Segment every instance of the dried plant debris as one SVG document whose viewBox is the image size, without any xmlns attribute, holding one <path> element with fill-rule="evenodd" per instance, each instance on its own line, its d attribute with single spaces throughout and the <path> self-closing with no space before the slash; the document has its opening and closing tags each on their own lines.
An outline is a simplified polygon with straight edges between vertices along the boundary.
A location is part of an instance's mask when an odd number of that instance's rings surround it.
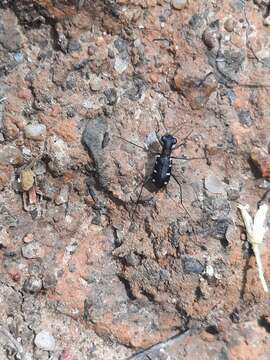
<svg viewBox="0 0 270 360">
<path fill-rule="evenodd" d="M 259 207 L 259 208 L 253 220 L 248 211 L 249 207 L 248 205 L 242 206 L 244 205 L 238 205 L 239 210 L 240 209 L 243 220 L 246 228 L 247 238 L 250 243 L 251 243 L 254 254 L 255 254 L 258 272 L 259 277 L 265 292 L 268 292 L 268 287 L 265 280 L 262 265 L 260 251 L 260 245 L 262 244 L 264 236 L 268 228 L 264 225 L 268 209 L 268 205 L 264 204 Z"/>
</svg>

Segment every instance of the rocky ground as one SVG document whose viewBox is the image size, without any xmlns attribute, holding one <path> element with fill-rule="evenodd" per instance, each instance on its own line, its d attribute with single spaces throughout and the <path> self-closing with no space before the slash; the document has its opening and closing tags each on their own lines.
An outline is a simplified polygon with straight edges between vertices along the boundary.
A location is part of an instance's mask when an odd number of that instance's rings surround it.
<svg viewBox="0 0 270 360">
<path fill-rule="evenodd" d="M 270 2 L 258 0 L 203 1 L 165 0 L 1 0 L 0 5 L 0 293 L 0 359 L 32 360 L 141 359 L 270 359 L 269 296 L 259 280 L 255 261 L 237 205 L 249 204 L 253 215 L 257 209 L 257 203 L 269 185 L 270 170 L 269 129 L 270 54 L 269 50 Z M 155 131 L 174 133 L 181 145 L 175 152 L 172 170 L 176 181 L 172 177 L 165 191 L 157 191 L 148 184 L 144 187 L 136 210 L 135 205 L 143 182 L 151 173 L 155 159 L 151 152 L 160 150 Z M 260 251 L 266 280 L 270 284 L 269 232 Z M 180 200 L 179 181 L 182 185 L 183 207 Z"/>
</svg>

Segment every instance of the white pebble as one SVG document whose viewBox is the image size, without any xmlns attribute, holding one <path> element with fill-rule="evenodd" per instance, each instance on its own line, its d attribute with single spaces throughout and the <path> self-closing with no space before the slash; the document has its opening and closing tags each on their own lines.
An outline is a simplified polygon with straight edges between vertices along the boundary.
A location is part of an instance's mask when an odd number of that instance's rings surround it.
<svg viewBox="0 0 270 360">
<path fill-rule="evenodd" d="M 34 140 L 43 140 L 46 134 L 46 126 L 43 124 L 36 123 L 34 124 L 29 124 L 25 126 L 24 131 L 26 138 Z"/>
<path fill-rule="evenodd" d="M 48 332 L 45 330 L 43 330 L 37 334 L 34 340 L 35 345 L 40 349 L 48 351 L 54 351 L 55 347 L 55 340 L 53 336 Z"/>
<path fill-rule="evenodd" d="M 186 6 L 188 2 L 187 0 L 172 0 L 172 5 L 175 9 L 180 10 L 181 10 L 186 7 Z"/>
<path fill-rule="evenodd" d="M 265 26 L 270 26 L 270 16 L 267 16 L 264 20 L 263 22 Z"/>
</svg>

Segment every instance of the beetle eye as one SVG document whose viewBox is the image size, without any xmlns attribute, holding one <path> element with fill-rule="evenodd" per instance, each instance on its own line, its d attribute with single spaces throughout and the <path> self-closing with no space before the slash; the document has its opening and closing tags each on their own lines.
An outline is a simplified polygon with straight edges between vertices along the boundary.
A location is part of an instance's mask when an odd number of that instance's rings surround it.
<svg viewBox="0 0 270 360">
<path fill-rule="evenodd" d="M 165 140 L 163 135 L 161 138 L 161 140 L 164 144 L 164 140 Z"/>
<path fill-rule="evenodd" d="M 176 144 L 177 143 L 177 139 L 175 137 L 173 140 L 173 144 Z"/>
</svg>

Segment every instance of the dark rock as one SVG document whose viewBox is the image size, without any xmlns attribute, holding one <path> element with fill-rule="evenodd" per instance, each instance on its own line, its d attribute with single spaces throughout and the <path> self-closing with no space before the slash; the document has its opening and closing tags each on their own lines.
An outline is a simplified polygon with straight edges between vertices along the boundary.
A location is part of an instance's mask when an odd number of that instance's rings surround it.
<svg viewBox="0 0 270 360">
<path fill-rule="evenodd" d="M 75 74 L 71 72 L 67 77 L 66 81 L 64 85 L 64 89 L 67 88 L 65 89 L 71 90 L 75 88 L 76 88 L 76 84 L 77 82 Z"/>
<path fill-rule="evenodd" d="M 142 96 L 145 85 L 144 81 L 141 79 L 137 77 L 135 77 L 131 85 L 127 90 L 125 93 L 125 96 L 129 98 L 130 100 L 134 101 L 138 101 L 141 97 Z"/>
<path fill-rule="evenodd" d="M 239 199 L 240 195 L 240 190 L 235 188 L 232 188 L 232 187 L 228 189 L 227 192 L 228 200 L 233 201 L 235 201 Z"/>
<path fill-rule="evenodd" d="M 73 118 L 75 115 L 75 110 L 72 108 L 71 108 L 67 110 L 67 115 L 69 118 Z"/>
<path fill-rule="evenodd" d="M 116 104 L 117 100 L 117 93 L 115 89 L 113 88 L 109 88 L 104 91 L 104 94 L 106 98 L 106 102 L 108 105 L 112 105 Z"/>
<path fill-rule="evenodd" d="M 219 32 L 214 29 L 208 28 L 203 32 L 202 39 L 207 48 L 210 50 L 214 49 L 218 47 L 218 40 Z"/>
<path fill-rule="evenodd" d="M 82 50 L 81 49 L 81 45 L 79 41 L 75 39 L 70 39 L 68 43 L 68 52 L 70 53 L 78 51 Z"/>
<path fill-rule="evenodd" d="M 175 223 L 171 223 L 169 227 L 169 237 L 168 235 L 169 240 L 173 247 L 175 247 L 175 248 L 179 246 L 180 235 L 178 229 L 177 225 Z"/>
<path fill-rule="evenodd" d="M 225 60 L 223 61 L 219 61 L 218 64 L 218 68 L 220 72 L 226 76 L 230 77 L 228 78 L 233 78 L 240 70 L 243 63 L 245 59 L 245 53 L 241 50 L 228 50 L 226 49 L 223 54 L 219 54 L 219 58 Z"/>
<path fill-rule="evenodd" d="M 120 18 L 119 17 L 121 13 L 121 8 L 117 3 L 116 1 L 112 0 L 104 0 L 104 4 L 106 5 L 106 12 L 107 12 L 111 15 L 116 18 Z"/>
<path fill-rule="evenodd" d="M 128 44 L 126 40 L 119 38 L 115 40 L 114 43 L 115 48 L 117 49 L 122 59 L 124 59 L 128 58 Z"/>
<path fill-rule="evenodd" d="M 182 258 L 182 260 L 183 268 L 185 273 L 193 273 L 200 274 L 204 271 L 204 267 L 199 260 L 196 259 L 192 257 L 186 257 L 186 256 Z"/>
<path fill-rule="evenodd" d="M 84 68 L 89 62 L 89 59 L 84 59 L 78 63 L 74 64 L 74 70 L 80 70 Z"/>
<path fill-rule="evenodd" d="M 205 21 L 203 17 L 200 15 L 196 14 L 194 15 L 193 15 L 189 21 L 189 25 L 195 30 L 196 30 L 203 26 L 203 25 Z"/>
<path fill-rule="evenodd" d="M 136 266 L 140 264 L 140 257 L 133 253 L 129 254 L 125 257 L 126 264 L 129 266 Z"/>
<path fill-rule="evenodd" d="M 238 309 L 236 307 L 231 314 L 230 317 L 232 321 L 232 322 L 237 323 L 239 323 L 240 319 L 240 314 Z"/>
<path fill-rule="evenodd" d="M 82 142 L 86 147 L 90 155 L 93 159 L 95 163 L 97 172 L 99 177 L 99 182 L 101 186 L 107 188 L 109 179 L 105 175 L 106 171 L 105 170 L 107 165 L 104 161 L 104 157 L 103 150 L 102 146 L 105 134 L 107 132 L 108 126 L 107 120 L 103 117 L 99 117 L 95 119 L 88 122 L 86 126 L 82 135 Z"/>
<path fill-rule="evenodd" d="M 244 126 L 248 127 L 252 126 L 253 122 L 253 119 L 252 119 L 249 111 L 241 110 L 238 114 L 239 122 Z"/>
</svg>

